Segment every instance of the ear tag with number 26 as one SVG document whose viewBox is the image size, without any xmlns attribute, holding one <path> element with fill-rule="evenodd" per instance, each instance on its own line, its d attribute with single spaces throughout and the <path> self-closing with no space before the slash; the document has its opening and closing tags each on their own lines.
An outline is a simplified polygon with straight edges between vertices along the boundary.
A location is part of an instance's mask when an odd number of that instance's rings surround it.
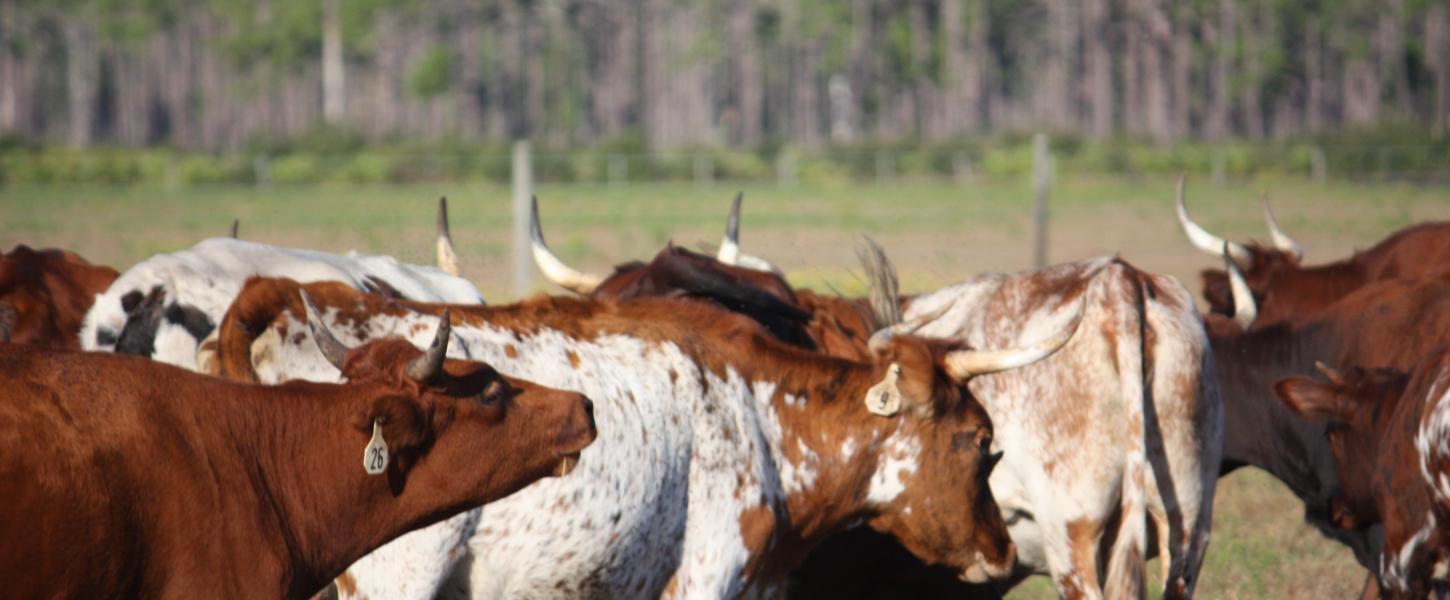
<svg viewBox="0 0 1450 600">
<path fill-rule="evenodd" d="M 383 437 L 379 418 L 375 419 L 373 425 L 373 433 L 370 441 L 365 448 L 363 463 L 365 471 L 370 475 L 377 475 L 383 473 L 388 465 L 389 453 L 387 445 Z"/>
</svg>

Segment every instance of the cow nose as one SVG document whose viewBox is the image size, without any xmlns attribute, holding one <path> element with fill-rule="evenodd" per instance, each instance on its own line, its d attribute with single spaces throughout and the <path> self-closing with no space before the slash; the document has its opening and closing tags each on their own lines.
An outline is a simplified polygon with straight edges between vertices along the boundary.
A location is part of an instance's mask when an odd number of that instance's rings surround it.
<svg viewBox="0 0 1450 600">
<path fill-rule="evenodd" d="M 594 403 L 587 397 L 583 399 L 583 408 L 592 427 L 595 423 L 594 410 Z"/>
</svg>

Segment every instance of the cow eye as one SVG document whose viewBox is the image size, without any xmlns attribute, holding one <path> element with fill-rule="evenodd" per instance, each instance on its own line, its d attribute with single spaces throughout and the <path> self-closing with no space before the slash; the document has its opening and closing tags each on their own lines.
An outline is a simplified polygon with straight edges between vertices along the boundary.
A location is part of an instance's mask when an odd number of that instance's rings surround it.
<svg viewBox="0 0 1450 600">
<path fill-rule="evenodd" d="M 990 452 L 991 447 L 993 440 L 992 434 L 983 434 L 978 439 L 978 448 L 984 453 Z"/>
<path fill-rule="evenodd" d="M 480 402 L 487 404 L 494 404 L 504 399 L 508 391 L 508 385 L 500 380 L 495 380 L 488 384 L 480 395 Z"/>
</svg>

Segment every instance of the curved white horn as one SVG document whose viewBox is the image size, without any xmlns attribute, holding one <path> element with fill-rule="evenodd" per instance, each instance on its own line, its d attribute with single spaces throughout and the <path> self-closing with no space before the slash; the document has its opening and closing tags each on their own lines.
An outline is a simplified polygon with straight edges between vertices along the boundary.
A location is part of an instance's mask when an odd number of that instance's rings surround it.
<svg viewBox="0 0 1450 600">
<path fill-rule="evenodd" d="M 349 348 L 336 339 L 321 317 L 305 290 L 299 289 L 299 294 L 303 303 L 314 342 L 328 362 L 338 369 L 342 370 L 345 356 Z"/>
<path fill-rule="evenodd" d="M 741 267 L 753 270 L 784 275 L 777 267 L 765 259 L 744 253 L 740 250 L 739 241 L 739 227 L 740 211 L 744 193 L 738 191 L 732 202 L 731 210 L 727 219 L 726 231 L 717 253 L 717 260 L 724 264 Z"/>
<path fill-rule="evenodd" d="M 989 351 L 960 350 L 949 353 L 944 360 L 948 374 L 960 381 L 964 381 L 974 376 L 1020 367 L 1036 362 L 1050 355 L 1067 343 L 1073 336 L 1082 318 L 1081 311 L 1069 327 L 1048 338 L 1021 348 Z"/>
<path fill-rule="evenodd" d="M 1250 262 L 1252 258 L 1247 248 L 1222 239 L 1210 233 L 1191 219 L 1188 214 L 1185 203 L 1186 175 L 1180 175 L 1177 185 L 1176 198 L 1176 213 L 1181 226 L 1191 243 L 1201 251 L 1215 255 L 1219 254 L 1223 246 L 1227 243 L 1230 253 L 1234 259 L 1246 263 Z"/>
<path fill-rule="evenodd" d="M 1296 261 L 1302 260 L 1303 252 L 1299 244 L 1284 232 L 1280 228 L 1267 200 L 1266 194 L 1261 191 L 1261 202 L 1266 223 L 1270 231 L 1271 238 L 1276 248 L 1292 255 Z"/>
<path fill-rule="evenodd" d="M 1230 256 L 1226 243 L 1222 253 L 1230 283 L 1234 305 L 1234 320 L 1243 330 L 1247 330 L 1257 317 L 1257 308 L 1252 292 L 1234 260 Z"/>
<path fill-rule="evenodd" d="M 889 341 L 895 336 L 912 334 L 927 324 L 933 322 L 944 315 L 955 305 L 951 301 L 929 312 L 909 320 L 882 328 L 873 333 L 868 342 L 868 348 L 873 352 L 879 352 L 884 349 Z"/>
<path fill-rule="evenodd" d="M 531 214 L 530 219 L 532 243 L 532 255 L 537 266 L 546 277 L 558 285 L 582 295 L 590 295 L 602 282 L 604 278 L 578 271 L 566 265 L 552 253 L 545 242 L 541 227 L 537 202 L 534 196 L 531 200 Z"/>
<path fill-rule="evenodd" d="M 450 275 L 460 276 L 461 271 L 457 261 L 457 257 L 452 244 L 448 217 L 446 197 L 440 196 L 438 207 L 437 240 L 436 244 L 437 262 L 439 268 Z"/>
<path fill-rule="evenodd" d="M 407 373 L 414 380 L 420 382 L 428 382 L 441 371 L 446 355 L 451 329 L 450 309 L 445 308 L 440 316 L 440 321 L 435 333 L 435 338 L 424 354 L 416 359 L 408 366 Z"/>
</svg>

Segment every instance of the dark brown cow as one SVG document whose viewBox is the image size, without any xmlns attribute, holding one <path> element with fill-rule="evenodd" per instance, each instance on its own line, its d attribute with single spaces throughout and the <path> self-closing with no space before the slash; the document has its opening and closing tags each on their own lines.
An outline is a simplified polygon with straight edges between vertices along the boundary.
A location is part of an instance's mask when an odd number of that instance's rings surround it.
<svg viewBox="0 0 1450 600">
<path fill-rule="evenodd" d="M 401 534 L 506 495 L 542 477 L 566 473 L 596 436 L 590 402 L 582 396 L 499 375 L 488 364 L 444 359 L 448 337 L 446 317 L 428 352 L 394 337 L 348 350 L 330 335 L 314 314 L 310 324 L 322 353 L 348 377 L 345 385 L 294 381 L 273 387 L 227 382 L 136 357 L 30 348 L 16 345 L 0 346 L 0 456 L 0 487 L 7 497 L 0 505 L 0 574 L 9 597 L 300 598 L 312 594 L 358 557 Z"/>
<path fill-rule="evenodd" d="M 1227 321 L 1221 316 L 1211 315 L 1209 327 L 1225 403 L 1223 474 L 1245 465 L 1259 466 L 1286 484 L 1306 505 L 1306 520 L 1327 535 L 1348 545 L 1362 565 L 1375 571 L 1381 540 L 1371 531 L 1334 528 L 1335 499 L 1342 479 L 1325 436 L 1325 424 L 1300 419 L 1273 396 L 1274 384 L 1281 379 L 1313 370 L 1317 361 L 1328 365 L 1409 370 L 1423 357 L 1450 338 L 1450 277 L 1433 280 L 1383 280 L 1369 283 L 1317 313 L 1283 320 L 1242 334 L 1236 326 L 1214 327 L 1215 321 Z"/>
<path fill-rule="evenodd" d="M 1450 540 L 1444 525 L 1450 512 L 1450 470 L 1445 458 L 1450 457 L 1450 345 L 1431 353 L 1409 373 L 1400 370 L 1351 368 L 1342 373 L 1319 364 L 1327 383 L 1305 376 L 1288 377 L 1274 385 L 1279 397 L 1296 413 L 1312 420 L 1328 422 L 1328 437 L 1339 471 L 1339 493 L 1333 501 L 1332 520 L 1338 527 L 1361 530 L 1382 522 L 1384 529 L 1384 546 L 1378 558 L 1378 584 L 1383 597 L 1426 598 L 1433 590 L 1432 575 L 1435 565 L 1450 554 Z"/>
<path fill-rule="evenodd" d="M 80 256 L 68 251 L 56 249 L 34 250 L 22 243 L 0 258 L 0 342 L 6 341 L 74 349 L 79 348 L 78 334 L 84 317 L 99 293 L 104 292 L 118 276 L 117 271 L 108 267 L 93 265 Z"/>
<path fill-rule="evenodd" d="M 1259 326 L 1322 309 L 1371 281 L 1393 278 L 1435 277 L 1450 273 L 1450 222 L 1423 223 L 1401 230 L 1367 250 L 1358 252 L 1347 259 L 1316 266 L 1303 266 L 1301 248 L 1279 228 L 1266 201 L 1264 211 L 1273 245 L 1228 243 L 1207 231 L 1189 218 L 1184 202 L 1185 179 L 1180 177 L 1177 190 L 1177 212 L 1180 223 L 1191 242 L 1201 250 L 1217 256 L 1225 245 L 1243 273 L 1257 305 Z M 1203 293 L 1213 313 L 1227 315 L 1234 314 L 1234 306 L 1227 274 L 1224 270 L 1211 269 L 1202 271 Z"/>
<path fill-rule="evenodd" d="M 871 333 L 883 325 L 871 316 L 872 307 L 866 302 L 821 295 L 807 290 L 793 290 L 778 273 L 724 264 L 717 259 L 668 244 L 650 263 L 632 262 L 621 264 L 607 277 L 584 273 L 567 266 L 550 251 L 543 237 L 536 198 L 531 207 L 532 253 L 539 268 L 550 280 L 572 291 L 597 300 L 622 300 L 646 297 L 692 298 L 711 302 L 727 310 L 742 314 L 761 324 L 777 339 L 795 346 L 853 360 L 870 360 L 866 344 Z"/>
</svg>

